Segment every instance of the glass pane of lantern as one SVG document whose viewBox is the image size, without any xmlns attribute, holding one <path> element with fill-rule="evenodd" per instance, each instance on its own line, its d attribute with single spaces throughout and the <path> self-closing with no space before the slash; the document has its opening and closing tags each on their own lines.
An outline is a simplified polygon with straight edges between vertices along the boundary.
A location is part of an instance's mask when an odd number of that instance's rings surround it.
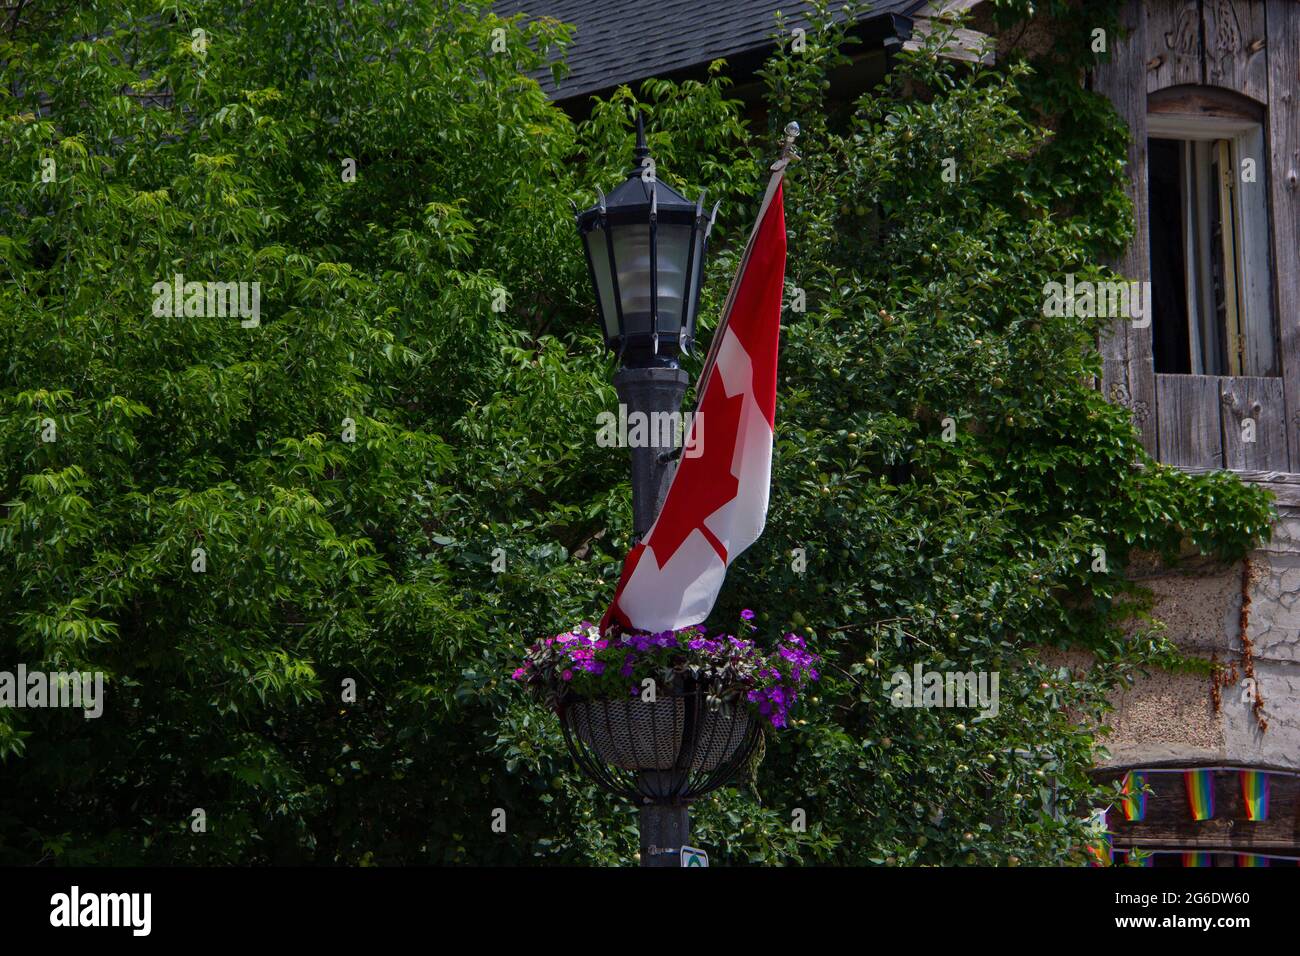
<svg viewBox="0 0 1300 956">
<path fill-rule="evenodd" d="M 627 333 L 632 334 L 649 332 L 650 326 L 650 290 L 649 227 L 648 222 L 611 226 L 619 287 Z"/>
<path fill-rule="evenodd" d="M 623 306 L 626 331 L 631 334 L 650 332 L 650 290 L 649 225 L 639 224 L 612 227 L 619 284 Z M 656 235 L 659 332 L 674 339 L 680 327 L 685 271 L 690 242 L 690 225 L 659 225 Z"/>
<path fill-rule="evenodd" d="M 619 335 L 617 305 L 614 294 L 612 276 L 609 263 L 607 241 L 605 231 L 598 226 L 587 233 L 585 237 L 590 255 L 600 302 L 607 340 Z"/>
<path fill-rule="evenodd" d="M 657 232 L 657 282 L 659 329 L 661 333 L 675 338 L 681 327 L 687 267 L 690 255 L 691 225 L 659 225 Z"/>
</svg>

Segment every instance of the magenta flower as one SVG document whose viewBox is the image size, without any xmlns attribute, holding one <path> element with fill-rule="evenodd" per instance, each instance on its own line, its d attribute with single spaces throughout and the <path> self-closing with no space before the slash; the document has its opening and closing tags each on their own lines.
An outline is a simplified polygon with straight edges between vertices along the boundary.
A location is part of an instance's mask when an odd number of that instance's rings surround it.
<svg viewBox="0 0 1300 956">
<path fill-rule="evenodd" d="M 523 664 L 510 674 L 551 707 L 568 697 L 606 697 L 617 694 L 618 681 L 609 682 L 616 673 L 628 690 L 628 700 L 639 699 L 639 682 L 648 676 L 661 681 L 667 673 L 675 685 L 698 687 L 713 696 L 750 707 L 755 716 L 777 729 L 789 726 L 789 714 L 807 683 L 818 680 L 819 657 L 808 650 L 804 638 L 788 633 L 772 644 L 694 625 L 675 631 L 648 632 L 619 631 L 616 636 L 603 637 L 587 622 L 581 626 L 531 644 Z M 741 613 L 744 629 L 757 633 L 756 614 L 748 608 Z"/>
</svg>

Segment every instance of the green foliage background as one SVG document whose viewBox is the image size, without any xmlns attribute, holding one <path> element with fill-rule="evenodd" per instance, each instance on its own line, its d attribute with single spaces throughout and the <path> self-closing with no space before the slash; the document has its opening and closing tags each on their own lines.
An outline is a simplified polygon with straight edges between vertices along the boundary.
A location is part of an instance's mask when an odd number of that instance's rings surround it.
<svg viewBox="0 0 1300 956">
<path fill-rule="evenodd" d="M 1149 461 L 1126 416 L 1094 390 L 1096 321 L 1041 316 L 1041 285 L 1066 273 L 1101 276 L 1097 262 L 1127 239 L 1122 124 L 1078 79 L 1087 44 L 1063 42 L 1053 62 L 957 72 L 930 52 L 902 56 L 891 86 L 850 105 L 827 102 L 827 77 L 850 47 L 826 15 L 801 56 L 782 46 L 765 67 L 771 128 L 747 123 L 719 64 L 706 81 L 622 89 L 576 126 L 525 76 L 570 35 L 564 25 L 508 23 L 465 3 L 93 0 L 31 5 L 0 45 L 0 667 L 106 672 L 105 714 L 0 709 L 0 862 L 627 863 L 636 848 L 635 814 L 582 781 L 564 754 L 557 724 L 506 679 L 524 643 L 604 610 L 631 532 L 625 460 L 594 444 L 596 413 L 616 404 L 571 212 L 629 165 L 633 105 L 646 107 L 661 175 L 691 195 L 703 187 L 724 200 L 702 310 L 716 317 L 784 121 L 801 120 L 803 160 L 788 177 L 789 283 L 807 290 L 807 312 L 786 311 L 772 509 L 766 534 L 731 571 L 715 622 L 753 606 L 767 635 L 798 628 L 827 659 L 823 684 L 795 727 L 770 741 L 757 776 L 696 806 L 697 841 L 728 863 L 1050 863 L 1078 861 L 1083 817 L 1101 796 L 1088 780 L 1106 694 L 1139 667 L 1173 659 L 1157 628 L 1120 626 L 1143 605 L 1122 574 L 1132 551 L 1241 553 L 1268 528 L 1265 500 L 1227 476 L 1192 478 Z M 881 681 L 920 660 L 926 668 L 1001 671 L 1000 714 L 891 708 Z M 262 283 L 261 327 L 221 318 L 154 318 L 150 286 L 179 272 L 189 278 Z M 1049 4 L 1069 38 L 1111 13 Z M 1063 674 L 1043 649 L 1087 650 L 1093 666 Z M 1094 546 L 1106 548 L 1109 571 L 1091 572 Z M 194 547 L 207 550 L 207 573 L 189 570 Z M 958 422 L 957 442 L 940 440 L 943 417 Z M 807 811 L 807 833 L 791 830 L 792 809 Z M 507 834 L 490 829 L 496 807 L 507 810 Z M 193 809 L 205 809 L 207 833 L 190 831 Z M 508 53 L 492 54 L 493 29 L 504 29 Z M 357 442 L 341 442 L 343 418 L 356 421 Z M 956 184 L 940 175 L 946 157 L 958 159 Z M 806 550 L 807 573 L 792 570 L 792 549 Z M 45 418 L 56 422 L 57 442 L 39 440 Z M 341 181 L 343 159 L 356 160 L 356 182 Z M 999 3 L 1009 21 L 1028 5 Z M 360 700 L 340 702 L 350 677 Z"/>
</svg>

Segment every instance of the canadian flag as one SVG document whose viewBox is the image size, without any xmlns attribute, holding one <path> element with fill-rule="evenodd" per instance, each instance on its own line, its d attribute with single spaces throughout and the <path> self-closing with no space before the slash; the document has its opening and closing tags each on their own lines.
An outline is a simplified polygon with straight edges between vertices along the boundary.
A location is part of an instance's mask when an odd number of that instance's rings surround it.
<svg viewBox="0 0 1300 956">
<path fill-rule="evenodd" d="M 757 539 L 764 528 L 769 498 L 777 376 L 778 350 L 786 252 L 786 238 L 780 170 L 768 188 L 701 377 L 700 400 L 692 428 L 705 427 L 698 457 L 681 457 L 657 520 L 626 558 L 614 599 L 601 624 L 602 633 L 612 624 L 652 632 L 678 629 L 702 622 L 712 610 L 730 563 Z"/>
</svg>

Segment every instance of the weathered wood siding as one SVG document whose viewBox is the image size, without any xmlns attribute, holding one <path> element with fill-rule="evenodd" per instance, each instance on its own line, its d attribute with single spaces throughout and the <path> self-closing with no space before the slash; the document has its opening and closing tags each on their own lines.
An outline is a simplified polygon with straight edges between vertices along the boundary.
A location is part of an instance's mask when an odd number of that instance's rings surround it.
<svg viewBox="0 0 1300 956">
<path fill-rule="evenodd" d="M 1133 204 L 1135 219 L 1133 240 L 1119 259 L 1108 264 L 1124 277 L 1139 281 L 1150 281 L 1150 264 L 1147 207 L 1147 115 L 1146 92 L 1141 83 L 1146 57 L 1146 19 L 1138 0 L 1132 0 L 1121 14 L 1128 35 L 1113 42 L 1110 62 L 1094 75 L 1094 89 L 1109 98 L 1132 133 L 1127 159 L 1129 175 L 1127 193 Z M 1099 342 L 1103 363 L 1103 388 L 1110 401 L 1130 408 L 1144 445 L 1154 455 L 1157 450 L 1156 399 L 1150 328 L 1136 330 L 1129 320 L 1116 321 Z"/>
<path fill-rule="evenodd" d="M 1224 467 L 1239 471 L 1288 471 L 1288 455 L 1285 424 L 1282 412 L 1284 408 L 1283 384 L 1281 378 L 1241 377 L 1219 378 Z"/>
<path fill-rule="evenodd" d="M 1209 376 L 1156 374 L 1156 403 L 1159 419 L 1159 458 L 1167 463 L 1201 469 L 1218 469 L 1224 467 L 1222 447 L 1222 422 L 1217 378 Z"/>
<path fill-rule="evenodd" d="M 1192 469 L 1227 468 L 1243 471 L 1300 473 L 1300 3 L 1295 0 L 1129 0 L 1121 16 L 1128 35 L 1113 42 L 1110 58 L 1093 72 L 1093 88 L 1110 99 L 1132 133 L 1128 157 L 1128 193 L 1134 204 L 1134 240 L 1112 267 L 1131 280 L 1150 280 L 1147 147 L 1148 95 L 1178 87 L 1219 88 L 1244 96 L 1262 106 L 1269 153 L 1263 174 L 1269 187 L 1272 275 L 1278 331 L 1280 377 L 1275 379 L 1154 374 L 1151 330 L 1118 320 L 1100 342 L 1103 364 L 1103 387 L 1109 399 L 1130 409 L 1145 446 L 1163 461 Z M 1255 421 L 1255 442 L 1243 441 L 1243 418 Z"/>
<path fill-rule="evenodd" d="M 1281 366 L 1285 397 L 1285 425 L 1288 438 L 1290 472 L 1300 472 L 1300 77 L 1300 3 L 1290 0 L 1269 0 L 1265 5 L 1267 31 L 1268 91 L 1268 127 L 1270 210 Z"/>
<path fill-rule="evenodd" d="M 1143 49 L 1147 73 L 1146 90 L 1150 92 L 1178 85 L 1202 84 L 1204 73 L 1199 0 L 1179 0 L 1175 2 L 1152 1 L 1144 4 L 1145 25 Z"/>
</svg>

